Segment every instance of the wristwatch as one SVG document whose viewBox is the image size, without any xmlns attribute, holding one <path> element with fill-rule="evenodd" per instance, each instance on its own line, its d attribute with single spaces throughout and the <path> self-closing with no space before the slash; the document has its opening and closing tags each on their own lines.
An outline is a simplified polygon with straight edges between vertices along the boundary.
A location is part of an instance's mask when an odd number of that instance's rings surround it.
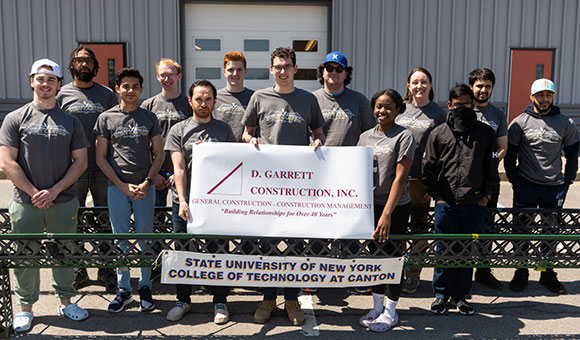
<svg viewBox="0 0 580 340">
<path fill-rule="evenodd" d="M 145 179 L 148 183 L 150 185 L 154 184 L 153 183 L 153 179 L 149 177 L 145 177 L 147 178 Z"/>
</svg>

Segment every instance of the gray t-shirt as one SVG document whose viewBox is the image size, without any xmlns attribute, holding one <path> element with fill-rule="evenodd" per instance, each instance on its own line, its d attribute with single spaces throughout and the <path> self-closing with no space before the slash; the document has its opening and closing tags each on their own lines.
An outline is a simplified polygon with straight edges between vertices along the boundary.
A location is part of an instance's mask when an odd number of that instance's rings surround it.
<svg viewBox="0 0 580 340">
<path fill-rule="evenodd" d="M 345 88 L 341 94 L 334 96 L 327 93 L 322 88 L 313 92 L 317 99 L 325 122 L 324 133 L 326 137 L 325 146 L 356 146 L 361 133 L 373 127 L 377 124 L 370 102 L 364 95 L 356 91 Z"/>
<path fill-rule="evenodd" d="M 484 107 L 475 106 L 474 109 L 478 120 L 490 126 L 495 132 L 496 138 L 500 137 L 507 136 L 508 132 L 507 125 L 507 118 L 505 113 L 494 105 L 488 103 L 488 105 Z"/>
<path fill-rule="evenodd" d="M 48 110 L 42 110 L 30 103 L 6 115 L 0 130 L 0 144 L 13 147 L 18 149 L 17 162 L 24 172 L 29 181 L 39 190 L 47 189 L 51 187 L 63 178 L 72 163 L 72 151 L 88 147 L 88 143 L 81 123 L 78 118 L 69 114 L 58 107 Z M 74 187 L 71 186 L 60 193 L 53 203 L 60 203 L 67 202 L 76 197 Z M 18 203 L 31 204 L 31 197 L 14 185 L 13 200 Z"/>
<path fill-rule="evenodd" d="M 259 143 L 265 144 L 286 145 L 310 145 L 310 132 L 324 126 L 324 122 L 318 102 L 313 94 L 301 89 L 296 88 L 292 93 L 286 94 L 282 94 L 275 91 L 273 87 L 269 87 L 255 92 L 252 96 L 249 103 L 242 122 L 246 126 L 253 127 L 257 127 Z"/>
<path fill-rule="evenodd" d="M 421 164 L 428 137 L 432 130 L 437 126 L 445 122 L 446 114 L 442 108 L 431 100 L 428 105 L 421 107 L 417 107 L 407 102 L 405 112 L 398 115 L 395 120 L 396 124 L 400 125 L 411 131 L 413 135 L 415 143 L 415 153 L 413 159 L 414 161 L 409 174 L 409 179 L 420 179 L 422 176 L 422 169 Z"/>
<path fill-rule="evenodd" d="M 161 130 L 163 142 L 165 142 L 167 136 L 172 126 L 179 122 L 192 116 L 193 113 L 187 97 L 183 95 L 173 99 L 167 99 L 160 93 L 145 100 L 141 105 L 141 107 L 156 114 Z M 173 167 L 168 153 L 166 152 L 164 162 L 160 170 L 163 171 L 173 171 Z"/>
<path fill-rule="evenodd" d="M 235 137 L 236 137 L 236 141 L 241 142 L 244 130 L 244 126 L 242 123 L 242 119 L 251 97 L 254 91 L 246 88 L 241 92 L 231 92 L 226 88 L 222 88 L 217 91 L 217 100 L 213 114 L 214 118 L 226 122 L 231 127 Z"/>
<path fill-rule="evenodd" d="M 562 173 L 562 155 L 563 147 L 579 142 L 579 137 L 574 122 L 563 114 L 536 117 L 524 112 L 514 119 L 509 126 L 508 143 L 519 147 L 518 160 L 518 175 L 534 183 L 549 186 L 561 185 L 565 182 Z"/>
<path fill-rule="evenodd" d="M 192 150 L 194 143 L 198 141 L 211 142 L 237 142 L 231 128 L 227 123 L 219 120 L 213 119 L 208 123 L 204 124 L 196 121 L 192 118 L 188 119 L 176 124 L 170 131 L 167 137 L 164 148 L 165 152 L 181 152 L 185 158 L 186 166 L 186 176 L 187 180 L 186 197 L 189 198 L 191 178 Z M 179 201 L 175 186 L 173 186 L 173 201 L 178 204 Z"/>
<path fill-rule="evenodd" d="M 393 125 L 395 126 L 387 131 L 380 131 L 375 127 L 361 134 L 358 144 L 358 146 L 369 146 L 373 147 L 374 199 L 375 204 L 385 205 L 387 201 L 396 173 L 396 167 L 398 162 L 402 161 L 405 156 L 412 160 L 415 152 L 415 145 L 413 136 L 411 131 L 399 125 Z M 397 205 L 407 204 L 411 201 L 408 181 L 407 180 L 403 194 Z"/>
<path fill-rule="evenodd" d="M 155 114 L 142 108 L 129 112 L 122 111 L 118 105 L 104 112 L 99 116 L 94 128 L 93 133 L 107 139 L 109 143 L 108 147 L 107 158 L 108 161 L 121 181 L 132 184 L 140 184 L 145 180 L 151 166 L 151 138 L 161 134 L 161 129 L 157 118 Z"/>
<path fill-rule="evenodd" d="M 57 95 L 57 106 L 78 118 L 81 122 L 86 136 L 89 142 L 88 155 L 88 171 L 95 171 L 99 169 L 96 163 L 95 152 L 95 137 L 92 133 L 95 123 L 99 114 L 118 104 L 117 98 L 114 92 L 109 88 L 97 83 L 93 86 L 89 88 L 77 88 L 72 82 L 63 86 Z"/>
</svg>

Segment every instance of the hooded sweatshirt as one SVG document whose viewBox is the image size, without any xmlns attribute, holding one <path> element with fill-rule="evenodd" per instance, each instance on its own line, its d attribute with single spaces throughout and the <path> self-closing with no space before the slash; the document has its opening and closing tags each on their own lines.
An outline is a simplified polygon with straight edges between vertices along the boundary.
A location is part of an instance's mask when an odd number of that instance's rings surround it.
<svg viewBox="0 0 580 340">
<path fill-rule="evenodd" d="M 495 135 L 493 129 L 484 123 L 477 121 L 475 112 L 471 109 L 451 110 L 448 115 L 446 123 L 440 125 L 433 130 L 429 136 L 423 161 L 423 180 L 425 181 L 428 193 L 436 200 L 442 200 L 450 204 L 463 205 L 476 204 L 484 197 L 490 197 L 494 187 L 499 181 L 497 170 L 497 156 L 494 152 L 495 148 Z"/>
<path fill-rule="evenodd" d="M 504 160 L 504 164 L 509 181 L 514 183 L 521 178 L 540 185 L 553 186 L 574 182 L 578 168 L 578 154 L 579 136 L 575 125 L 573 121 L 561 113 L 560 108 L 556 106 L 552 106 L 551 110 L 545 115 L 535 112 L 533 105 L 528 105 L 523 113 L 514 119 L 508 128 L 508 151 Z M 562 176 L 562 151 L 566 158 L 565 172 Z"/>
</svg>

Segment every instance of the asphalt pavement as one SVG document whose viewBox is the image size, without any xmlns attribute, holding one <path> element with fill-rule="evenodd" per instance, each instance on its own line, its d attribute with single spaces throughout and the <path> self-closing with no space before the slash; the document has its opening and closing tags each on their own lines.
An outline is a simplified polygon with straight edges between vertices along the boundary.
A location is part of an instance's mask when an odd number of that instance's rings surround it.
<svg viewBox="0 0 580 340">
<path fill-rule="evenodd" d="M 302 326 L 291 326 L 283 311 L 283 297 L 278 298 L 279 307 L 270 321 L 264 325 L 253 323 L 253 313 L 262 297 L 256 290 L 234 288 L 227 302 L 232 317 L 227 324 L 219 326 L 213 323 L 213 306 L 210 296 L 197 286 L 192 296 L 193 309 L 179 322 L 170 322 L 165 319 L 165 315 L 175 302 L 174 287 L 154 281 L 153 294 L 158 306 L 152 313 L 141 313 L 137 302 L 132 303 L 128 309 L 118 314 L 107 313 L 106 309 L 114 295 L 105 293 L 104 288 L 95 282 L 79 290 L 79 295 L 72 300 L 90 311 L 90 318 L 81 322 L 71 321 L 56 314 L 58 301 L 53 294 L 50 269 L 41 269 L 41 299 L 34 307 L 35 318 L 32 330 L 24 334 L 18 334 L 14 338 L 31 339 L 106 339 L 110 340 L 127 339 L 262 339 L 267 337 L 273 339 L 299 339 L 310 337 L 325 339 L 488 339 L 580 339 L 580 278 L 578 269 L 556 269 L 559 278 L 568 290 L 568 294 L 557 296 L 538 284 L 539 273 L 531 271 L 528 289 L 520 293 L 511 292 L 507 286 L 513 274 L 513 269 L 495 269 L 494 273 L 503 284 L 503 290 L 495 291 L 474 282 L 471 303 L 478 313 L 473 316 L 464 316 L 452 310 L 448 315 L 440 316 L 428 311 L 433 298 L 431 287 L 432 269 L 426 267 L 421 275 L 421 286 L 416 294 L 402 296 L 397 307 L 400 323 L 385 334 L 372 333 L 358 325 L 358 319 L 372 307 L 371 295 L 359 295 L 348 289 L 320 289 L 316 295 L 304 295 L 299 298 L 307 315 L 306 325 Z M 577 208 L 580 202 L 580 184 L 575 184 L 570 187 L 565 208 Z M 11 184 L 5 180 L 0 180 L 0 207 L 5 207 L 10 198 Z M 509 183 L 502 181 L 500 206 L 511 207 L 512 194 Z M 132 269 L 133 287 L 137 287 L 138 269 Z M 88 269 L 91 279 L 96 279 L 96 269 Z M 16 314 L 19 306 L 14 306 Z"/>
</svg>

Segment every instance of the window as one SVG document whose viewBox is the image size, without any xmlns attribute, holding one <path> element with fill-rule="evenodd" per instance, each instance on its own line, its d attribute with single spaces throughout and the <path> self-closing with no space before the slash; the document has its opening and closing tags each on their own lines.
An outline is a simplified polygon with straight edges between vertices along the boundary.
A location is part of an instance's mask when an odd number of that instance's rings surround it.
<svg viewBox="0 0 580 340">
<path fill-rule="evenodd" d="M 306 69 L 308 68 L 303 69 L 299 68 L 294 78 L 296 80 L 317 80 L 317 69 Z"/>
<path fill-rule="evenodd" d="M 196 68 L 195 77 L 197 79 L 217 79 L 217 80 L 221 79 L 221 68 L 217 67 L 198 67 Z"/>
<path fill-rule="evenodd" d="M 201 39 L 195 39 L 195 45 L 194 47 L 196 51 L 220 51 L 221 49 L 221 40 L 219 39 L 203 39 L 199 38 Z"/>
<path fill-rule="evenodd" d="M 318 40 L 294 40 L 293 39 L 292 44 L 293 49 L 297 52 L 318 52 Z"/>
<path fill-rule="evenodd" d="M 245 78 L 245 79 L 252 80 L 268 80 L 270 75 L 269 70 L 268 68 L 247 68 L 247 74 Z"/>
<path fill-rule="evenodd" d="M 269 40 L 263 39 L 244 39 L 244 51 L 252 52 L 255 51 L 264 52 L 268 52 L 270 51 L 270 47 Z"/>
</svg>

